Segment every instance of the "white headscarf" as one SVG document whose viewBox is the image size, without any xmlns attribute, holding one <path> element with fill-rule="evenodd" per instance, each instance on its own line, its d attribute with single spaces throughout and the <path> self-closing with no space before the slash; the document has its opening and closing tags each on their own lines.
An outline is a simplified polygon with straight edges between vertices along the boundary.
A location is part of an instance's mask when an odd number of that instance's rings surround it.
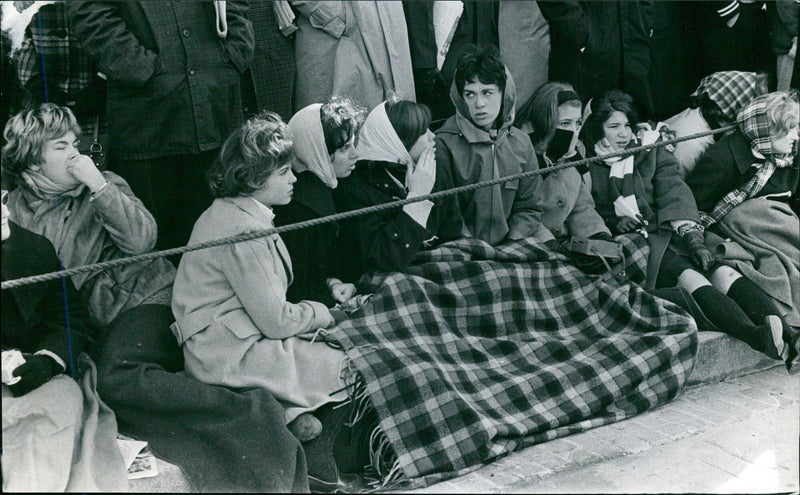
<svg viewBox="0 0 800 495">
<path fill-rule="evenodd" d="M 357 150 L 360 160 L 382 161 L 387 162 L 400 163 L 413 166 L 414 162 L 396 132 L 388 118 L 385 106 L 385 101 L 374 108 L 368 115 L 360 132 Z"/>
<path fill-rule="evenodd" d="M 292 167 L 295 172 L 311 171 L 328 187 L 332 189 L 337 187 L 338 181 L 326 147 L 320 112 L 321 104 L 312 104 L 298 111 L 288 122 L 288 126 L 291 130 L 295 149 L 295 157 Z"/>
</svg>

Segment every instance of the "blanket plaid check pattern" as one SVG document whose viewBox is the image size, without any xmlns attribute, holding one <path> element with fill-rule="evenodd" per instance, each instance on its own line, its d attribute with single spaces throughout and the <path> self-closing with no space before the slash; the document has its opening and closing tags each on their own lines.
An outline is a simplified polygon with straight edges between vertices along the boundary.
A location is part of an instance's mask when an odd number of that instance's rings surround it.
<svg viewBox="0 0 800 495">
<path fill-rule="evenodd" d="M 362 289 L 375 291 L 370 303 L 353 313 L 348 321 L 330 330 L 330 337 L 340 342 L 365 383 L 371 404 L 379 414 L 381 428 L 390 441 L 405 476 L 415 484 L 426 484 L 463 474 L 513 450 L 630 417 L 675 398 L 693 367 L 698 345 L 695 322 L 677 306 L 655 298 L 633 284 L 620 285 L 606 277 L 588 276 L 560 260 L 542 246 L 526 239 L 495 248 L 477 239 L 461 239 L 420 254 L 406 273 L 377 274 L 362 278 Z"/>
</svg>

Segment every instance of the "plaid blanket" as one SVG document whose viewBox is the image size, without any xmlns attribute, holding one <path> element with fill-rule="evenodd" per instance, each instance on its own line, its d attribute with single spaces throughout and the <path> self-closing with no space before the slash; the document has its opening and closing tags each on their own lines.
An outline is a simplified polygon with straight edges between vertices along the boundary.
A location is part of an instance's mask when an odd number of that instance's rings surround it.
<svg viewBox="0 0 800 495">
<path fill-rule="evenodd" d="M 698 345 L 695 322 L 678 307 L 650 295 L 634 284 L 619 285 L 609 277 L 587 276 L 540 245 L 526 239 L 495 248 L 477 239 L 461 239 L 420 254 L 406 273 L 377 274 L 362 278 L 362 289 L 375 292 L 369 303 L 353 313 L 350 320 L 330 330 L 330 336 L 341 344 L 363 380 L 371 405 L 379 415 L 381 428 L 391 444 L 405 478 L 416 484 L 426 484 L 462 474 L 513 450 L 630 417 L 675 398 L 693 367 Z M 645 242 L 633 235 L 626 242 Z"/>
</svg>

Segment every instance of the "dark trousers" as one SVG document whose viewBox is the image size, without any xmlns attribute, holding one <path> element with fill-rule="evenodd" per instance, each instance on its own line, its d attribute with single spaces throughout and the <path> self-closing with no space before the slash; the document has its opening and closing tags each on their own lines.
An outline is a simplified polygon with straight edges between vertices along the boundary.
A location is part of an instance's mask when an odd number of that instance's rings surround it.
<svg viewBox="0 0 800 495">
<path fill-rule="evenodd" d="M 209 207 L 213 199 L 205 179 L 206 171 L 218 155 L 218 149 L 197 154 L 176 155 L 140 160 L 129 160 L 114 158 L 111 168 L 126 180 L 134 193 L 144 204 L 154 217 L 158 226 L 158 237 L 156 249 L 161 250 L 187 245 L 194 224 L 202 212 Z"/>
</svg>

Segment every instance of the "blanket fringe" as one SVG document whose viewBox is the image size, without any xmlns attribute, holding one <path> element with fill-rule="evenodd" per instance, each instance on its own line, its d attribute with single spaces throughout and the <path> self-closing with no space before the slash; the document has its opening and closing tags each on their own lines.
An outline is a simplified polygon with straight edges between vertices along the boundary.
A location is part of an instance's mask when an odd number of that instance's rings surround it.
<svg viewBox="0 0 800 495">
<path fill-rule="evenodd" d="M 360 423 L 365 428 L 371 428 L 368 447 L 370 465 L 364 466 L 365 472 L 365 485 L 366 491 L 381 490 L 389 488 L 399 484 L 406 479 L 396 454 L 388 438 L 380 425 L 380 420 L 377 412 L 371 402 L 363 377 L 356 369 L 351 360 L 347 359 L 347 389 L 349 400 L 334 407 L 341 407 L 349 404 L 351 408 L 350 416 L 346 425 L 351 428 Z"/>
</svg>

